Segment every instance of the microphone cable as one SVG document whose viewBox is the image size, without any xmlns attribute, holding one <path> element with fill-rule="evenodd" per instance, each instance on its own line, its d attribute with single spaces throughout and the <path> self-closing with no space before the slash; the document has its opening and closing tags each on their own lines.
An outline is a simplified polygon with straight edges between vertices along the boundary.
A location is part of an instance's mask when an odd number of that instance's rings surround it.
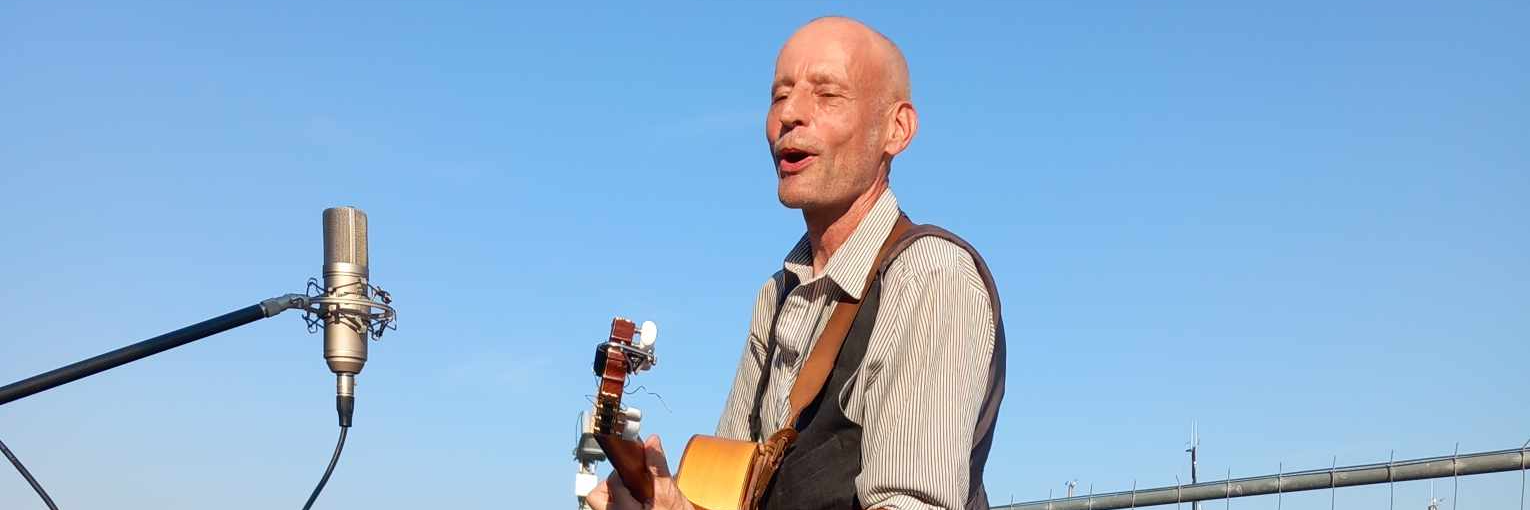
<svg viewBox="0 0 1530 510">
<path fill-rule="evenodd" d="M 58 508 L 51 498 L 37 481 L 8 447 L 0 440 L 0 451 L 20 473 L 42 499 L 46 505 L 51 510 L 58 510 Z"/>
<path fill-rule="evenodd" d="M 340 429 L 340 434 L 332 457 L 323 475 L 311 494 L 303 507 L 303 510 L 310 510 L 331 476 L 341 454 L 347 436 L 348 426 L 342 426 Z"/>
</svg>

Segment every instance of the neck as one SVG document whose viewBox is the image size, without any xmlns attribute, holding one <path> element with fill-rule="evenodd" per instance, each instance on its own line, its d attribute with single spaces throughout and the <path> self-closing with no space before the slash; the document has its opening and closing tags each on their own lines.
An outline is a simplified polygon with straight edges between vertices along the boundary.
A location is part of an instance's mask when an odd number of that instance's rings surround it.
<svg viewBox="0 0 1530 510">
<path fill-rule="evenodd" d="M 804 209 L 803 214 L 813 255 L 813 272 L 815 276 L 821 274 L 829 259 L 848 239 L 862 220 L 868 215 L 881 195 L 889 187 L 884 179 L 877 179 L 868 190 L 847 205 L 811 211 Z"/>
</svg>

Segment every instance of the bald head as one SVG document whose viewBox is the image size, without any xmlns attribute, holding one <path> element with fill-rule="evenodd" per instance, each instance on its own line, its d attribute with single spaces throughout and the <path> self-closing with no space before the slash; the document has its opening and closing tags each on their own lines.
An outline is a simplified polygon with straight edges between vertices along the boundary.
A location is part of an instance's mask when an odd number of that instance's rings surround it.
<svg viewBox="0 0 1530 510">
<path fill-rule="evenodd" d="M 886 187 L 892 158 L 907 147 L 917 129 L 917 115 L 913 109 L 908 66 L 902 53 L 890 39 L 859 21 L 842 17 L 826 17 L 813 20 L 795 31 L 779 51 L 771 89 L 771 106 L 766 119 L 766 135 L 776 162 L 779 198 L 786 206 L 803 209 L 811 218 L 816 210 L 835 218 L 852 205 L 870 206 Z"/>
<path fill-rule="evenodd" d="M 892 40 L 873 28 L 855 19 L 838 16 L 827 16 L 814 19 L 797 30 L 782 48 L 783 53 L 795 42 L 808 45 L 820 45 L 832 41 L 843 45 L 860 59 L 870 75 L 865 77 L 874 81 L 883 97 L 883 104 L 911 100 L 911 86 L 907 62 L 901 51 Z"/>
</svg>

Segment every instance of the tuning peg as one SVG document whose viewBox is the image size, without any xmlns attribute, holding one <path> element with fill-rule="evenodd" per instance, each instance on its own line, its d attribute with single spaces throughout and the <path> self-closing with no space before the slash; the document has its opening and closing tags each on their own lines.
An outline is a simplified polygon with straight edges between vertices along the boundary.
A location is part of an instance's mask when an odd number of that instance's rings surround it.
<svg viewBox="0 0 1530 510">
<path fill-rule="evenodd" d="M 622 431 L 622 437 L 627 440 L 636 441 L 640 441 L 641 411 L 634 407 L 627 407 L 622 410 L 625 420 L 625 424 Z"/>
<path fill-rule="evenodd" d="M 651 351 L 657 338 L 657 325 L 652 321 L 644 321 L 641 326 L 640 331 L 639 347 L 647 351 Z"/>
</svg>

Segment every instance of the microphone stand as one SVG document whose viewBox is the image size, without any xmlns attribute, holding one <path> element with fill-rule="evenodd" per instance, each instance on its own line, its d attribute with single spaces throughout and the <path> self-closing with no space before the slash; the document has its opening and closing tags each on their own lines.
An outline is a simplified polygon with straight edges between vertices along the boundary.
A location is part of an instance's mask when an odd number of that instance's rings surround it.
<svg viewBox="0 0 1530 510">
<path fill-rule="evenodd" d="M 288 294 L 264 300 L 259 303 L 140 342 L 21 380 L 0 388 L 0 406 L 4 404 L 135 361 L 259 320 L 274 316 L 288 309 L 306 309 L 311 301 L 311 297 L 301 294 Z"/>
</svg>

